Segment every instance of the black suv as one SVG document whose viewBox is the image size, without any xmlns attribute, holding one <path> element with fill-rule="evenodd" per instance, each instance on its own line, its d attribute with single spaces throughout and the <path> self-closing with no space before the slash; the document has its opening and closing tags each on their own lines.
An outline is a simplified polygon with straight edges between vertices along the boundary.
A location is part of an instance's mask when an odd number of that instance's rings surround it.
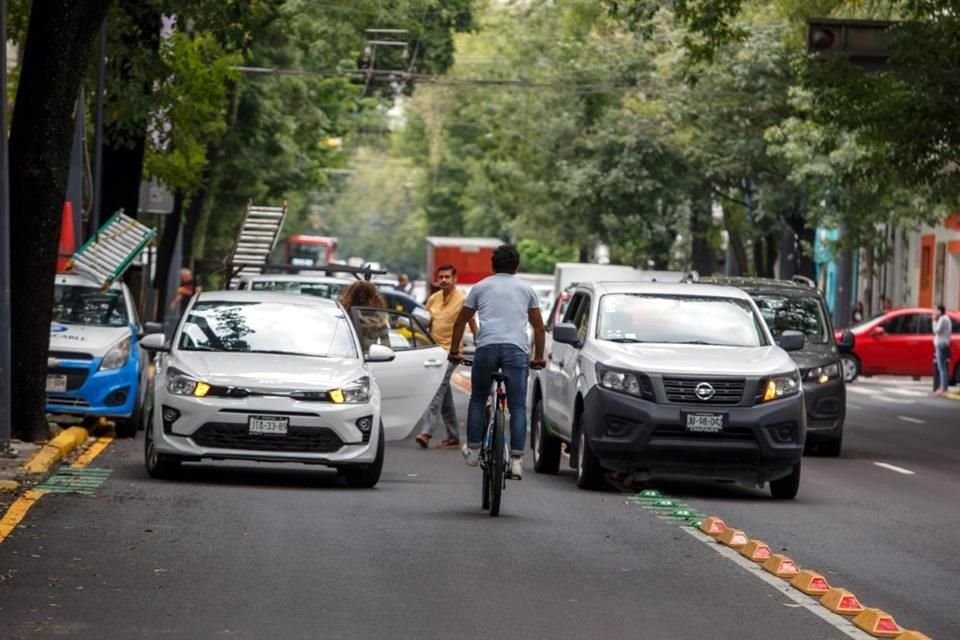
<svg viewBox="0 0 960 640">
<path fill-rule="evenodd" d="M 823 297 L 812 281 L 801 277 L 790 280 L 742 277 L 707 277 L 698 279 L 701 283 L 725 285 L 739 288 L 749 294 L 757 304 L 775 340 L 786 330 L 801 331 L 806 337 L 803 349 L 790 354 L 801 371 L 807 418 L 807 446 L 823 456 L 839 456 L 841 452 L 846 401 L 840 354 L 841 347 L 837 345 L 829 311 Z"/>
</svg>

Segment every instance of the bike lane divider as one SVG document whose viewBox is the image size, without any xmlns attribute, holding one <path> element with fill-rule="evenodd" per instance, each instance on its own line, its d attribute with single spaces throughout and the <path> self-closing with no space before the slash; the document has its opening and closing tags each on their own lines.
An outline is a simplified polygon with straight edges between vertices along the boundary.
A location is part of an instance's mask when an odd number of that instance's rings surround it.
<svg viewBox="0 0 960 640">
<path fill-rule="evenodd" d="M 108 447 L 113 440 L 112 436 L 98 437 L 77 457 L 71 466 L 57 469 L 59 464 L 87 444 L 90 434 L 86 427 L 72 426 L 60 433 L 34 453 L 20 468 L 24 485 L 29 486 L 8 508 L 0 519 L 0 544 L 15 531 L 32 508 L 41 498 L 49 493 L 75 493 L 89 495 L 106 480 L 111 470 L 88 468 L 89 464 Z"/>
<path fill-rule="evenodd" d="M 729 525 L 720 517 L 707 515 L 654 489 L 646 489 L 626 496 L 625 504 L 638 506 L 660 519 L 677 525 L 693 538 L 709 546 L 747 572 L 770 585 L 789 600 L 827 622 L 848 637 L 863 640 L 874 638 L 893 638 L 897 640 L 922 640 L 927 637 L 919 631 L 903 629 L 892 615 L 878 608 L 865 606 L 850 592 L 830 584 L 822 574 L 808 568 L 803 568 L 790 557 L 774 553 L 766 542 L 750 538 L 746 532 Z"/>
</svg>

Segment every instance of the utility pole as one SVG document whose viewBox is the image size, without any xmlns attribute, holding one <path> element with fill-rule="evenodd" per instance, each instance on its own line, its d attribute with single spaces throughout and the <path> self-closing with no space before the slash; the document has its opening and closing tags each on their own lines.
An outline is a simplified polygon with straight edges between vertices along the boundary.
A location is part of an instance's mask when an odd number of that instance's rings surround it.
<svg viewBox="0 0 960 640">
<path fill-rule="evenodd" d="M 98 85 L 95 105 L 95 122 L 93 194 L 89 222 L 89 230 L 88 237 L 96 234 L 100 225 L 100 218 L 102 179 L 103 133 L 103 119 L 106 67 L 107 29 L 106 18 L 100 27 L 99 41 L 98 64 Z"/>
<path fill-rule="evenodd" d="M 12 432 L 11 399 L 11 287 L 10 264 L 10 242 L 9 231 L 10 225 L 7 108 L 7 57 L 6 53 L 7 33 L 7 0 L 0 0 L 0 456 L 11 456 L 10 443 Z"/>
</svg>

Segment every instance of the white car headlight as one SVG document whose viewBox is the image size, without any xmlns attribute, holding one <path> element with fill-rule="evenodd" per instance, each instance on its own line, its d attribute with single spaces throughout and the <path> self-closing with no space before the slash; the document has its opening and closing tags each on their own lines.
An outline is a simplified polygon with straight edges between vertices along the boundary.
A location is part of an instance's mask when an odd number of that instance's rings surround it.
<svg viewBox="0 0 960 640">
<path fill-rule="evenodd" d="M 810 369 L 807 373 L 806 380 L 813 381 L 823 384 L 840 377 L 841 373 L 841 367 L 839 363 L 832 363 L 827 365 Z"/>
<path fill-rule="evenodd" d="M 371 382 L 369 377 L 365 376 L 353 381 L 339 388 L 333 389 L 328 392 L 328 396 L 331 401 L 337 404 L 345 403 L 350 404 L 364 404 L 370 401 Z"/>
<path fill-rule="evenodd" d="M 130 356 L 131 350 L 131 338 L 125 338 L 109 350 L 102 360 L 99 369 L 102 370 L 110 370 L 119 368 L 125 365 Z"/>
<path fill-rule="evenodd" d="M 800 376 L 798 372 L 792 372 L 792 373 L 775 376 L 769 378 L 762 382 L 761 392 L 762 391 L 761 401 L 766 402 L 794 395 L 800 392 L 801 386 Z"/>
<path fill-rule="evenodd" d="M 608 368 L 598 364 L 597 371 L 598 379 L 600 386 L 607 389 L 640 397 L 645 397 L 649 394 L 644 388 L 643 382 L 639 375 L 631 372 Z"/>
<path fill-rule="evenodd" d="M 209 384 L 191 377 L 176 369 L 172 368 L 167 371 L 167 381 L 166 388 L 168 392 L 175 395 L 199 397 L 205 397 L 210 391 L 211 387 Z"/>
</svg>

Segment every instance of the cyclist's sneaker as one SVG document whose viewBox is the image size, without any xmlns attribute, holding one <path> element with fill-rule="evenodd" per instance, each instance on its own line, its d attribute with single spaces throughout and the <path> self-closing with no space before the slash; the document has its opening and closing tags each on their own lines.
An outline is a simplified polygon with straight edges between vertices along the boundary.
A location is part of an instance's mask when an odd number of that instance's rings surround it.
<svg viewBox="0 0 960 640">
<path fill-rule="evenodd" d="M 522 457 L 513 457 L 511 460 L 511 466 L 510 470 L 512 478 L 516 480 L 522 480 L 523 469 L 522 464 L 523 460 Z"/>
<path fill-rule="evenodd" d="M 480 448 L 470 448 L 465 445 L 462 450 L 466 465 L 472 467 L 477 467 L 479 463 L 479 456 Z"/>
</svg>

